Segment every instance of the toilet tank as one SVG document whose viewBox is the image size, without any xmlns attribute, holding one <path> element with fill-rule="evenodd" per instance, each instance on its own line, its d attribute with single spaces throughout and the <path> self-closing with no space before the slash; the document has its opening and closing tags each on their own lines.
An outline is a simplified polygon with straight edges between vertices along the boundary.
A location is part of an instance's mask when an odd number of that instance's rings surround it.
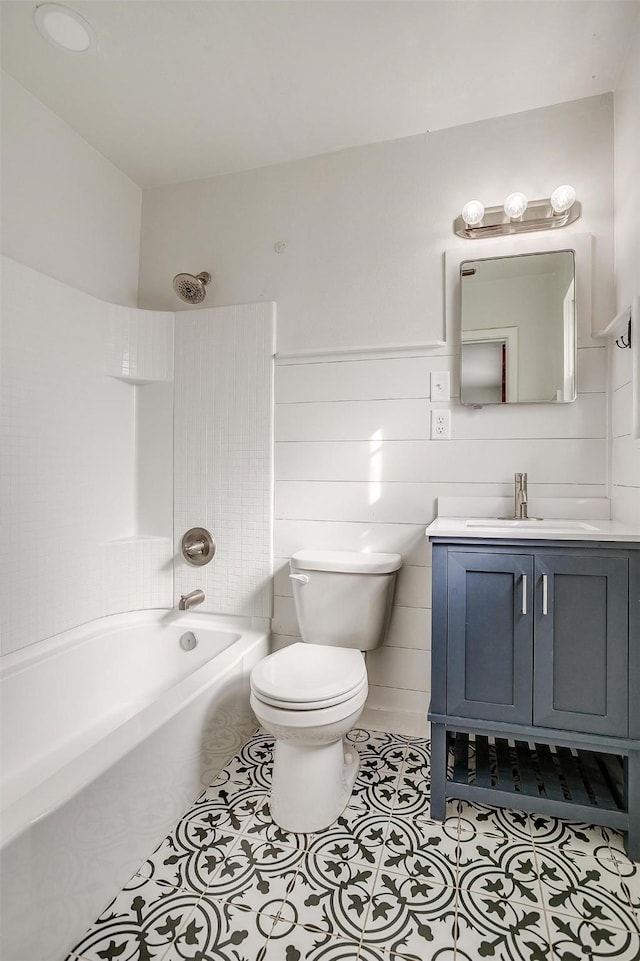
<svg viewBox="0 0 640 961">
<path fill-rule="evenodd" d="M 303 550 L 293 555 L 290 561 L 290 573 L 297 616 L 303 642 L 307 643 L 358 649 L 364 651 L 378 647 L 384 640 L 390 616 L 397 570 L 402 566 L 401 554 Z"/>
</svg>

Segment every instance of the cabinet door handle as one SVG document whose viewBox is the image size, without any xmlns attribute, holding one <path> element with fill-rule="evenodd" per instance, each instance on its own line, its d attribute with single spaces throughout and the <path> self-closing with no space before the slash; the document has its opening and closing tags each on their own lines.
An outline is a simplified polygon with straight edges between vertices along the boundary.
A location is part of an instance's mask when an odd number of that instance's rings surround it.
<svg viewBox="0 0 640 961">
<path fill-rule="evenodd" d="M 542 615 L 548 615 L 548 575 L 543 573 L 542 578 Z"/>
<path fill-rule="evenodd" d="M 526 616 L 527 612 L 527 575 L 523 573 L 522 578 L 522 595 L 521 614 Z"/>
</svg>

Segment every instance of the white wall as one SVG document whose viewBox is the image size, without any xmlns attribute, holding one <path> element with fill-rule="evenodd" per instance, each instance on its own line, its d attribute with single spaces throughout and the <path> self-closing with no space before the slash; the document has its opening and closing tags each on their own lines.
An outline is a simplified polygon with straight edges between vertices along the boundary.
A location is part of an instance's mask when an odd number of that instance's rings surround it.
<svg viewBox="0 0 640 961">
<path fill-rule="evenodd" d="M 533 198 L 547 196 L 558 183 L 573 182 L 584 209 L 576 230 L 593 233 L 593 304 L 596 328 L 608 322 L 612 312 L 613 228 L 612 98 L 600 97 L 389 143 L 372 145 L 278 167 L 144 191 L 140 304 L 157 308 L 172 305 L 171 276 L 178 270 L 210 270 L 214 276 L 208 297 L 214 303 L 277 300 L 279 359 L 276 366 L 275 461 L 275 644 L 286 644 L 299 635 L 286 569 L 287 557 L 300 548 L 399 550 L 404 556 L 387 645 L 369 656 L 370 695 L 367 722 L 375 724 L 375 708 L 397 711 L 395 729 L 418 730 L 428 702 L 430 629 L 430 552 L 423 528 L 434 517 L 438 495 L 510 495 L 514 470 L 528 470 L 531 496 L 606 497 L 606 345 L 593 339 L 583 317 L 579 337 L 579 398 L 575 404 L 472 411 L 459 406 L 458 346 L 410 352 L 394 349 L 441 339 L 444 325 L 443 251 L 470 243 L 454 236 L 451 224 L 465 200 L 477 195 L 489 206 L 517 187 Z M 430 370 L 451 371 L 453 439 L 448 443 L 429 440 Z M 387 352 L 353 355 L 340 350 L 371 345 L 389 345 Z M 315 350 L 335 353 L 293 357 L 290 352 Z M 278 240 L 288 244 L 280 254 L 273 249 Z M 482 245 L 473 243 L 473 257 L 481 256 Z"/>
<path fill-rule="evenodd" d="M 614 98 L 615 160 L 615 249 L 616 313 L 631 304 L 632 297 L 640 295 L 640 224 L 638 218 L 640 207 L 640 179 L 638 175 L 640 158 L 640 28 L 627 55 L 626 65 L 616 89 Z M 618 348 L 611 343 L 611 410 L 612 516 L 618 520 L 640 523 L 640 442 L 632 440 L 632 350 Z M 633 335 L 637 351 L 640 332 L 636 326 Z M 640 403 L 640 385 L 635 384 L 636 403 Z"/>
<path fill-rule="evenodd" d="M 141 189 L 9 75 L 2 73 L 2 251 L 5 255 L 74 287 L 111 302 L 135 306 L 137 301 L 141 207 Z"/>
<path fill-rule="evenodd" d="M 173 309 L 177 305 L 170 278 L 179 270 L 210 270 L 214 278 L 206 301 L 214 305 L 272 300 L 278 303 L 278 350 L 283 351 L 317 348 L 335 349 L 357 345 L 422 344 L 440 337 L 443 313 L 442 253 L 448 246 L 479 247 L 453 235 L 452 222 L 467 199 L 478 196 L 487 205 L 501 203 L 509 191 L 522 188 L 532 199 L 547 196 L 558 183 L 573 182 L 584 207 L 575 229 L 595 235 L 594 317 L 609 322 L 612 296 L 612 97 L 603 96 L 395 141 L 358 148 L 245 173 L 144 190 L 139 302 L 144 308 Z M 273 249 L 279 240 L 288 244 L 280 254 Z"/>
</svg>

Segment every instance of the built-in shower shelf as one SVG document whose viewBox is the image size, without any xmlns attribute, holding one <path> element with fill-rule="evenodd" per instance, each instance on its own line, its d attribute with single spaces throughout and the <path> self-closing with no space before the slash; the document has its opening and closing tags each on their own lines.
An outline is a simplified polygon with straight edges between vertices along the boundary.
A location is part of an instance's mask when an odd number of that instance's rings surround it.
<svg viewBox="0 0 640 961">
<path fill-rule="evenodd" d="M 622 828 L 626 826 L 628 815 L 625 800 L 623 757 L 616 754 L 461 732 L 447 732 L 447 796 L 558 815 L 558 806 L 567 805 L 566 817 Z"/>
<path fill-rule="evenodd" d="M 168 376 L 164 377 L 146 378 L 125 374 L 107 374 L 108 377 L 122 382 L 134 387 L 137 386 L 143 386 L 160 383 L 172 383 L 173 378 Z"/>
</svg>

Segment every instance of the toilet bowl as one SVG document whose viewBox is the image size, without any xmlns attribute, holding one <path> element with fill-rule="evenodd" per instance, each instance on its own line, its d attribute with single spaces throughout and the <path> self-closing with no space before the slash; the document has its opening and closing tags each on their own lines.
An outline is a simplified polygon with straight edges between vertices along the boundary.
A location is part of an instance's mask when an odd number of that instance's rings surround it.
<svg viewBox="0 0 640 961">
<path fill-rule="evenodd" d="M 355 749 L 343 740 L 361 716 L 369 690 L 363 655 L 358 651 L 297 643 L 260 661 L 252 671 L 250 704 L 258 721 L 276 739 L 271 795 L 271 813 L 274 821 L 289 832 L 306 833 L 322 829 L 332 823 L 347 805 L 358 769 L 359 757 Z"/>
<path fill-rule="evenodd" d="M 259 722 L 275 739 L 271 795 L 271 815 L 281 828 L 298 833 L 314 832 L 330 825 L 348 805 L 359 764 L 357 749 L 344 739 L 361 717 L 369 690 L 363 651 L 379 646 L 384 637 L 389 619 L 396 573 L 403 559 L 397 554 L 367 554 L 355 552 L 302 551 L 292 557 L 290 564 L 294 598 L 303 640 L 261 660 L 251 671 L 251 706 Z"/>
</svg>

